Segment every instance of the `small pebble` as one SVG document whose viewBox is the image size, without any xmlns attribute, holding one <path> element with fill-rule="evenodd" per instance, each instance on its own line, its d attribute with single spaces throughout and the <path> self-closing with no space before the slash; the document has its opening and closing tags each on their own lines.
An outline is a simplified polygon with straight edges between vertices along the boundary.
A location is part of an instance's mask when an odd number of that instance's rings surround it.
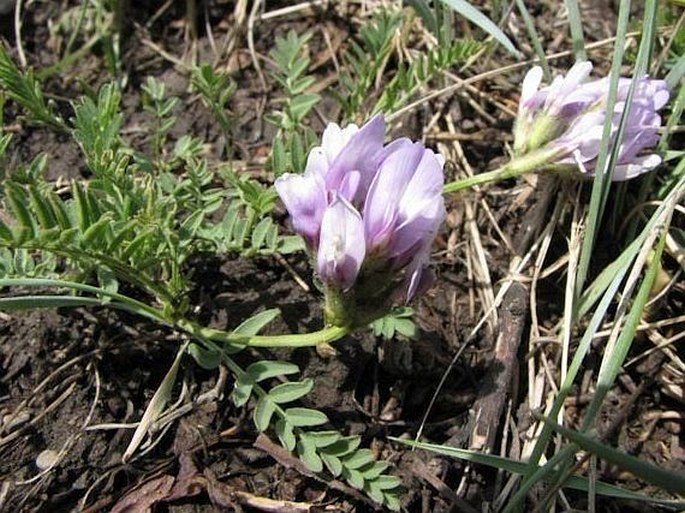
<svg viewBox="0 0 685 513">
<path fill-rule="evenodd" d="M 31 415 L 28 411 L 23 411 L 17 415 L 11 414 L 4 415 L 1 420 L 0 424 L 5 432 L 10 432 L 15 429 L 21 426 L 31 420 Z"/>
<path fill-rule="evenodd" d="M 35 462 L 38 469 L 42 471 L 47 469 L 51 467 L 56 464 L 59 456 L 58 452 L 50 449 L 46 449 L 40 453 L 37 457 Z"/>
</svg>

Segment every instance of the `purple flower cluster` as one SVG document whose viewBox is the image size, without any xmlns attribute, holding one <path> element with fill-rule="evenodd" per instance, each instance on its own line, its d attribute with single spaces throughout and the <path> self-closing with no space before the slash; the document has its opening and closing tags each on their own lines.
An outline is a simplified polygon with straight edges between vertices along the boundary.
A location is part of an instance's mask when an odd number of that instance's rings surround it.
<svg viewBox="0 0 685 513">
<path fill-rule="evenodd" d="M 386 296 L 398 288 L 398 276 L 403 284 L 404 296 L 408 301 L 424 287 L 430 275 L 427 267 L 430 248 L 439 226 L 446 215 L 442 191 L 444 182 L 442 157 L 421 145 L 403 137 L 384 146 L 385 122 L 380 114 L 360 128 L 353 124 L 343 128 L 333 123 L 329 124 L 323 134 L 321 146 L 315 147 L 309 154 L 304 174 L 285 174 L 276 180 L 275 187 L 291 217 L 294 230 L 304 238 L 311 254 L 315 257 L 318 274 L 326 286 L 344 292 L 354 288 L 372 295 L 382 293 Z"/>
<path fill-rule="evenodd" d="M 555 164 L 581 164 L 590 174 L 594 171 L 602 137 L 604 121 L 609 114 L 612 120 L 612 142 L 615 141 L 621 117 L 626 108 L 631 79 L 619 78 L 616 102 L 612 113 L 606 112 L 606 103 L 610 85 L 609 78 L 588 81 L 593 66 L 589 61 L 575 63 L 565 76 L 557 76 L 549 86 L 540 88 L 543 70 L 539 67 L 533 67 L 524 78 L 515 130 L 514 150 L 519 154 L 525 154 L 538 149 L 555 150 Z M 641 154 L 645 150 L 654 147 L 658 140 L 658 130 L 662 122 L 658 112 L 668 102 L 669 94 L 666 82 L 643 77 L 637 80 L 628 116 L 625 133 L 619 147 L 618 160 L 613 177 L 614 182 L 630 179 L 654 168 L 662 161 L 657 154 Z"/>
</svg>

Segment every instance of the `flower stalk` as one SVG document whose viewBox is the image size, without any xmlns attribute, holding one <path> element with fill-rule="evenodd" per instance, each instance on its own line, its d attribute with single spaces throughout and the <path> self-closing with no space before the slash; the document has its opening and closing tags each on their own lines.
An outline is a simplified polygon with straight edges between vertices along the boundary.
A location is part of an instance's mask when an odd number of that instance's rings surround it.
<svg viewBox="0 0 685 513">
<path fill-rule="evenodd" d="M 352 330 L 348 327 L 342 326 L 330 326 L 314 332 L 303 334 L 269 335 L 258 335 L 248 336 L 202 326 L 192 321 L 185 319 L 176 320 L 175 326 L 193 336 L 217 342 L 249 347 L 261 347 L 265 348 L 286 347 L 296 348 L 301 347 L 310 347 L 333 342 L 345 336 Z"/>
<path fill-rule="evenodd" d="M 454 193 L 466 189 L 472 188 L 476 186 L 518 177 L 528 173 L 537 171 L 549 166 L 559 152 L 554 149 L 546 149 L 544 150 L 539 150 L 514 158 L 502 166 L 494 170 L 450 182 L 444 186 L 443 191 L 444 194 Z"/>
</svg>

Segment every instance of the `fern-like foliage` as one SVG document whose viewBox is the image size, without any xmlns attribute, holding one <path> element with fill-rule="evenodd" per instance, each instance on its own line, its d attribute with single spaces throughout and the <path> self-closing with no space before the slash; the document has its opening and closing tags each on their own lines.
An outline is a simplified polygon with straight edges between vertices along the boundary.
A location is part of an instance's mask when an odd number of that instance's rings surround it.
<svg viewBox="0 0 685 513">
<path fill-rule="evenodd" d="M 275 175 L 279 176 L 287 172 L 294 172 L 299 173 L 303 171 L 305 167 L 308 153 L 319 141 L 319 137 L 308 127 L 304 127 L 301 133 L 297 132 L 293 132 L 289 134 L 281 134 L 275 138 L 272 145 L 272 149 L 269 161 L 270 166 Z"/>
<path fill-rule="evenodd" d="M 375 105 L 369 110 L 373 113 L 378 112 L 391 113 L 403 106 L 412 96 L 447 69 L 467 59 L 481 48 L 482 44 L 469 40 L 455 40 L 420 53 L 411 63 L 399 62 L 396 72 L 388 83 L 382 84 L 382 92 L 377 96 L 381 88 L 380 76 L 386 68 L 393 55 L 394 41 L 399 35 L 404 22 L 403 13 L 399 11 L 379 10 L 360 30 L 360 42 L 350 41 L 350 49 L 344 55 L 346 73 L 340 78 L 344 93 L 338 97 L 347 117 L 353 118 L 366 110 L 369 98 L 377 97 Z"/>
<path fill-rule="evenodd" d="M 376 12 L 360 29 L 360 42 L 350 41 L 350 50 L 344 54 L 345 69 L 350 71 L 342 74 L 341 79 L 342 93 L 337 98 L 344 110 L 346 117 L 351 118 L 361 113 L 364 105 L 378 80 L 379 76 L 385 68 L 393 48 L 393 40 L 402 24 L 404 19 L 401 11 L 393 11 L 382 9 Z"/>
<path fill-rule="evenodd" d="M 0 186 L 0 247 L 6 248 L 0 255 L 3 273 L 8 276 L 47 271 L 41 251 L 60 258 L 73 279 L 87 280 L 95 276 L 100 285 L 111 290 L 123 281 L 135 285 L 178 314 L 186 310 L 185 298 L 189 285 L 189 272 L 184 266 L 190 256 L 202 251 L 241 253 L 246 256 L 299 250 L 303 246 L 298 238 L 281 236 L 270 215 L 275 202 L 275 192 L 252 179 L 210 167 L 203 155 L 203 142 L 187 135 L 176 141 L 172 151 L 166 152 L 167 133 L 173 122 L 177 98 L 167 98 L 163 84 L 152 78 L 144 86 L 145 108 L 153 117 L 153 160 L 129 147 L 120 135 L 124 120 L 121 110 L 121 91 L 116 84 L 105 84 L 95 97 L 83 97 L 74 102 L 74 118 L 58 127 L 67 129 L 81 149 L 92 178 L 89 182 L 73 181 L 68 190 L 57 191 L 43 178 L 49 158 L 42 154 L 28 166 L 12 170 Z M 47 121 L 48 106 L 43 102 L 39 83 L 29 74 L 22 74 L 5 53 L 0 53 L 0 69 L 11 75 L 11 80 L 0 80 L 0 85 L 7 88 L 8 96 L 22 103 L 36 119 Z M 11 142 L 9 134 L 0 137 L 0 159 Z M 215 215 L 222 209 L 226 212 L 223 219 Z"/>
<path fill-rule="evenodd" d="M 275 46 L 270 55 L 276 65 L 272 72 L 272 76 L 279 84 L 285 94 L 283 101 L 283 109 L 272 113 L 267 118 L 287 134 L 298 130 L 302 123 L 313 108 L 320 100 L 320 95 L 306 91 L 314 85 L 316 80 L 313 76 L 305 75 L 311 60 L 307 57 L 305 48 L 311 38 L 311 34 L 299 35 L 292 29 L 285 38 L 281 37 L 276 38 Z"/>
<path fill-rule="evenodd" d="M 104 197 L 91 188 L 73 180 L 67 197 L 63 198 L 55 192 L 51 186 L 40 179 L 25 184 L 8 178 L 5 183 L 6 199 L 6 209 L 13 222 L 0 222 L 0 245 L 7 248 L 50 252 L 63 258 L 85 277 L 99 270 L 107 269 L 120 278 L 142 287 L 155 294 L 161 300 L 169 300 L 173 295 L 170 289 L 155 283 L 164 279 L 171 265 L 168 259 L 158 260 L 163 254 L 157 247 L 166 242 L 156 230 L 143 228 L 144 220 L 131 209 L 116 204 L 111 197 Z M 129 213 L 134 214 L 129 218 L 124 217 Z"/>
<path fill-rule="evenodd" d="M 396 309 L 385 316 L 370 324 L 375 336 L 381 336 L 387 340 L 390 340 L 399 334 L 410 339 L 416 338 L 417 332 L 417 327 L 412 318 L 414 311 L 412 308 L 404 306 Z"/>
<path fill-rule="evenodd" d="M 173 113 L 180 101 L 178 97 L 166 97 L 166 85 L 161 81 L 153 77 L 148 77 L 146 83 L 142 86 L 143 96 L 143 106 L 144 110 L 153 116 L 152 135 L 153 133 L 152 142 L 154 154 L 158 161 L 157 163 L 161 168 L 162 162 L 159 160 L 162 158 L 168 132 L 176 122 L 176 118 Z"/>
<path fill-rule="evenodd" d="M 361 440 L 360 436 L 346 436 L 335 430 L 313 430 L 327 424 L 330 420 L 322 411 L 299 406 L 297 401 L 306 397 L 313 387 L 313 380 L 287 381 L 283 377 L 299 373 L 299 368 L 291 362 L 267 360 L 256 361 L 244 369 L 232 359 L 231 355 L 241 351 L 246 346 L 226 344 L 221 347 L 214 346 L 201 339 L 189 346 L 189 351 L 199 365 L 208 370 L 215 369 L 223 362 L 236 377 L 230 398 L 238 408 L 253 404 L 252 420 L 258 432 L 273 432 L 284 448 L 297 455 L 310 470 L 317 473 L 328 472 L 329 476 L 344 479 L 354 487 L 363 491 L 374 500 L 394 511 L 399 510 L 400 479 L 385 473 L 392 466 L 386 461 L 378 461 L 369 449 L 360 448 Z M 248 336 L 257 334 L 267 324 L 280 314 L 278 308 L 257 313 L 237 327 L 232 333 Z M 267 390 L 268 384 L 275 378 L 279 378 L 279 383 Z"/>
<path fill-rule="evenodd" d="M 471 40 L 458 40 L 446 47 L 440 46 L 429 50 L 424 54 L 419 55 L 411 64 L 400 64 L 395 75 L 385 87 L 373 110 L 377 112 L 394 112 L 405 104 L 410 98 L 430 81 L 446 70 L 459 63 L 463 62 L 476 53 L 482 47 L 481 43 Z"/>
<path fill-rule="evenodd" d="M 120 133 L 123 123 L 123 116 L 121 112 L 121 93 L 117 84 L 111 83 L 103 86 L 100 90 L 96 100 L 89 97 L 83 97 L 74 104 L 75 117 L 72 121 L 72 135 L 79 144 L 84 154 L 89 169 L 98 177 L 106 176 L 110 179 L 117 181 L 121 186 L 121 179 L 127 175 L 114 163 L 117 152 L 122 151 L 122 142 L 120 138 Z"/>
<path fill-rule="evenodd" d="M 0 247 L 0 278 L 25 278 L 48 277 L 53 278 L 58 276 L 57 269 L 57 261 L 54 255 L 49 254 L 41 255 L 37 255 L 27 249 L 11 250 L 5 247 Z"/>
<path fill-rule="evenodd" d="M 226 155 L 230 158 L 231 150 L 231 142 L 233 135 L 233 121 L 234 117 L 230 110 L 228 105 L 236 90 L 237 86 L 227 73 L 215 71 L 210 65 L 206 64 L 193 69 L 191 82 L 193 89 L 200 93 L 202 97 L 203 103 L 209 107 L 222 130 L 225 138 Z"/>
<path fill-rule="evenodd" d="M 307 45 L 311 38 L 311 34 L 298 35 L 295 31 L 290 31 L 286 37 L 277 37 L 275 46 L 270 53 L 274 63 L 271 75 L 281 87 L 283 94 L 281 101 L 282 108 L 267 115 L 267 120 L 277 126 L 279 130 L 273 144 L 270 160 L 271 168 L 277 176 L 287 172 L 301 172 L 304 168 L 307 154 L 317 140 L 317 135 L 304 123 L 321 97 L 318 93 L 306 92 L 315 84 L 316 78 L 306 74 L 311 61 L 307 55 Z"/>
<path fill-rule="evenodd" d="M 4 45 L 0 45 L 0 87 L 8 92 L 9 97 L 18 103 L 29 112 L 31 120 L 36 123 L 46 125 L 58 131 L 66 131 L 66 124 L 55 112 L 54 106 L 45 99 L 39 82 L 32 71 L 22 72 L 11 59 Z"/>
<path fill-rule="evenodd" d="M 267 391 L 263 388 L 263 383 L 275 377 L 299 373 L 298 366 L 288 362 L 269 361 L 258 361 L 247 367 L 244 372 L 238 375 L 231 398 L 237 406 L 245 405 L 254 395 L 256 402 L 253 412 L 253 421 L 260 433 L 272 429 L 283 447 L 297 455 L 311 471 L 319 473 L 325 470 L 335 478 L 341 477 L 354 487 L 367 493 L 372 499 L 394 511 L 399 510 L 400 505 L 398 495 L 401 482 L 398 478 L 384 473 L 391 467 L 387 461 L 377 461 L 372 451 L 359 447 L 362 439 L 358 436 L 346 436 L 335 430 L 311 430 L 328 423 L 328 417 L 318 410 L 291 405 L 311 392 L 314 382 L 310 379 L 282 382 Z"/>
<path fill-rule="evenodd" d="M 60 195 L 41 177 L 32 176 L 32 168 L 44 168 L 47 160 L 42 156 L 29 170 L 16 178 L 8 178 L 4 183 L 6 209 L 9 219 L 0 220 L 0 246 L 52 252 L 65 258 L 85 275 L 102 267 L 108 268 L 119 280 L 128 281 L 144 288 L 164 303 L 175 301 L 187 291 L 188 282 L 182 267 L 190 256 L 200 251 L 239 252 L 246 256 L 279 252 L 286 253 L 302 249 L 301 238 L 292 236 L 282 236 L 269 214 L 275 200 L 272 189 L 245 178 L 234 178 L 236 189 L 229 194 L 225 190 L 210 187 L 213 176 L 207 169 L 206 161 L 189 161 L 187 178 L 175 182 L 155 179 L 149 176 L 130 184 L 122 179 L 123 185 L 98 177 L 87 185 L 74 180 L 68 193 Z M 110 168 L 107 176 L 116 176 L 130 168 L 129 156 L 118 154 L 120 161 Z M 214 222 L 210 216 L 227 201 L 228 205 L 222 222 Z"/>
</svg>

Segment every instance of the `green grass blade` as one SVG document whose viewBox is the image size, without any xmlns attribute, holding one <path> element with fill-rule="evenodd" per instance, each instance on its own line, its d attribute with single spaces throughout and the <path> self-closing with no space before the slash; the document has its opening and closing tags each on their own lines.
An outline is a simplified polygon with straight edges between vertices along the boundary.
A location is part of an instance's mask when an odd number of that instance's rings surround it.
<svg viewBox="0 0 685 513">
<path fill-rule="evenodd" d="M 591 318 L 579 343 L 569 367 L 565 381 L 561 385 L 559 392 L 549 413 L 549 418 L 556 418 L 566 398 L 570 392 L 573 384 L 582 367 L 583 361 L 588 352 L 594 336 L 599 329 L 632 263 L 647 239 L 662 222 L 667 209 L 678 202 L 685 190 L 685 175 L 662 204 L 656 210 L 640 234 L 615 262 L 609 266 L 612 274 L 602 273 L 588 291 L 594 296 L 585 299 L 586 304 L 600 301 Z M 529 459 L 530 468 L 525 480 L 521 487 L 528 489 L 533 486 L 531 474 L 535 471 L 551 437 L 552 431 L 549 426 L 545 426 L 540 434 Z"/>
<path fill-rule="evenodd" d="M 427 28 L 431 32 L 437 37 L 439 32 L 439 24 L 435 13 L 425 0 L 405 0 L 405 3 L 414 9 L 423 20 Z"/>
<path fill-rule="evenodd" d="M 539 36 L 536 30 L 534 22 L 529 13 L 523 0 L 516 0 L 517 7 L 522 17 L 529 35 L 529 38 L 543 70 L 545 79 L 550 83 L 552 79 L 552 74 Z"/>
<path fill-rule="evenodd" d="M 685 55 L 681 55 L 674 66 L 670 71 L 665 78 L 665 80 L 671 90 L 675 89 L 685 75 Z"/>
<path fill-rule="evenodd" d="M 565 4 L 567 9 L 574 52 L 576 61 L 581 61 L 586 60 L 586 55 L 584 38 L 579 5 L 577 0 L 565 0 Z"/>
<path fill-rule="evenodd" d="M 44 124 L 60 132 L 65 132 L 67 128 L 63 120 L 55 114 L 43 95 L 39 82 L 31 71 L 25 72 L 21 71 L 10 57 L 4 45 L 0 43 L 0 88 L 5 89 L 10 97 L 30 112 L 33 121 Z"/>
<path fill-rule="evenodd" d="M 682 473 L 672 472 L 662 468 L 645 462 L 635 457 L 616 450 L 584 434 L 559 425 L 549 419 L 543 417 L 542 420 L 556 431 L 583 449 L 623 469 L 627 470 L 636 476 L 667 491 L 677 494 L 685 494 L 685 477 Z"/>
<path fill-rule="evenodd" d="M 553 455 L 545 465 L 532 467 L 529 462 L 528 467 L 525 475 L 526 477 L 520 485 L 507 506 L 502 513 L 510 513 L 521 510 L 527 495 L 534 486 L 543 480 L 555 481 L 557 474 L 557 468 L 573 457 L 575 450 L 574 446 L 566 446 Z"/>
<path fill-rule="evenodd" d="M 659 142 L 659 151 L 664 152 L 668 151 L 671 135 L 678 126 L 685 109 L 685 81 L 677 88 L 678 92 L 674 96 L 674 91 L 675 87 L 671 88 L 671 97 L 675 96 L 675 98 L 671 104 L 671 114 L 668 119 L 664 132 Z M 678 173 L 675 169 L 673 174 L 677 176 Z M 685 63 L 685 58 L 682 58 L 683 62 Z"/>
<path fill-rule="evenodd" d="M 418 449 L 422 449 L 445 456 L 486 466 L 514 474 L 525 474 L 527 467 L 527 463 L 498 456 L 477 452 L 470 450 L 428 443 L 389 437 L 392 441 Z M 596 484 L 596 492 L 602 496 L 647 502 L 677 509 L 685 507 L 685 501 L 674 501 L 660 500 L 607 483 L 599 481 Z M 572 476 L 565 485 L 569 488 L 585 492 L 590 488 L 589 479 L 583 476 Z"/>
<path fill-rule="evenodd" d="M 515 56 L 520 57 L 520 52 L 516 49 L 511 41 L 495 23 L 473 6 L 465 0 L 440 0 L 459 14 L 466 18 L 490 35 L 508 51 Z"/>
<path fill-rule="evenodd" d="M 624 361 L 634 339 L 637 328 L 641 320 L 655 280 L 661 265 L 661 258 L 666 241 L 667 229 L 663 229 L 659 243 L 651 256 L 651 261 L 645 276 L 634 299 L 632 306 L 620 333 L 614 344 L 609 344 L 605 349 L 599 373 L 597 386 L 591 402 L 587 409 L 583 427 L 587 429 L 592 426 L 599 413 L 602 402 L 612 386 L 621 369 Z M 673 201 L 667 215 L 668 219 L 664 224 L 665 228 L 669 225 L 672 212 L 676 205 Z M 642 264 L 635 272 L 641 272 Z M 624 294 L 628 298 L 631 294 Z"/>
<path fill-rule="evenodd" d="M 609 156 L 612 117 L 608 115 L 604 126 L 603 135 L 597 160 L 595 177 L 594 177 L 585 235 L 580 253 L 576 283 L 576 298 L 580 295 L 586 280 L 593 251 L 595 239 L 602 219 L 606 199 L 611 181 L 611 164 Z M 610 85 L 605 108 L 607 112 L 613 112 L 616 101 L 618 84 L 623 57 L 630 12 L 630 0 L 621 0 L 617 25 L 617 31 L 610 76 Z M 625 124 L 627 109 L 625 109 L 621 121 L 621 125 Z M 617 154 L 619 145 L 614 145 L 613 153 Z"/>
</svg>

